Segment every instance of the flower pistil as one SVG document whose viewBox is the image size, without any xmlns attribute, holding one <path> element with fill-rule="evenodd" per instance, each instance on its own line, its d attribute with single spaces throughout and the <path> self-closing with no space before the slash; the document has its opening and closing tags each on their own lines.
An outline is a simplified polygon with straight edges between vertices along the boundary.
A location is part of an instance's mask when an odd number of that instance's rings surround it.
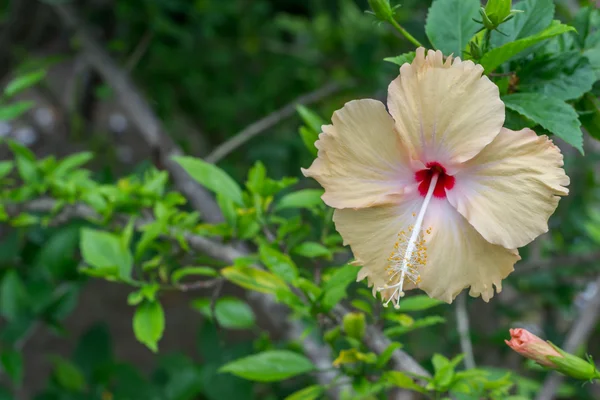
<svg viewBox="0 0 600 400">
<path fill-rule="evenodd" d="M 423 222 L 426 211 L 431 199 L 434 195 L 435 190 L 439 177 L 439 172 L 434 172 L 429 183 L 429 187 L 422 205 L 417 216 L 415 224 L 408 227 L 406 231 L 401 231 L 398 235 L 398 239 L 388 260 L 389 264 L 386 268 L 388 275 L 388 283 L 381 287 L 377 288 L 378 291 L 394 289 L 384 306 L 388 305 L 390 301 L 394 301 L 394 307 L 398 310 L 400 298 L 404 297 L 405 293 L 403 290 L 406 280 L 415 285 L 419 284 L 421 280 L 419 270 L 425 266 L 427 261 L 427 249 L 422 229 Z M 431 233 L 431 227 L 426 230 L 427 235 Z"/>
</svg>

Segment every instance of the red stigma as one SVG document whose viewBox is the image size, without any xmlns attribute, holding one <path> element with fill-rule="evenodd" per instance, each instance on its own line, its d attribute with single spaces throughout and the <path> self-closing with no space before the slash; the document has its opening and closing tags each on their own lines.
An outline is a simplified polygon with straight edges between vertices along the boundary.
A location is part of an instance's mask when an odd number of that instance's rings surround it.
<svg viewBox="0 0 600 400">
<path fill-rule="evenodd" d="M 421 196 L 426 197 L 430 184 L 432 178 L 435 173 L 439 174 L 437 183 L 433 193 L 434 197 L 439 198 L 446 198 L 446 191 L 450 190 L 454 187 L 455 181 L 454 176 L 448 175 L 445 168 L 439 162 L 430 162 L 425 165 L 428 168 L 420 170 L 415 173 L 415 181 L 420 182 L 418 189 Z"/>
</svg>

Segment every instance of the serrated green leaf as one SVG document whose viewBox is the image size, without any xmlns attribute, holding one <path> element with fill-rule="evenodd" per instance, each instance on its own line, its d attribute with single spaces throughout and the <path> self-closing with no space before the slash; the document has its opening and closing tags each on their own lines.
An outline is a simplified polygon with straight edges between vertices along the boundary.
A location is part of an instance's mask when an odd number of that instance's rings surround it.
<svg viewBox="0 0 600 400">
<path fill-rule="evenodd" d="M 11 140 L 7 142 L 15 157 L 18 172 L 22 179 L 27 183 L 32 183 L 38 180 L 38 169 L 35 156 L 32 151 L 18 142 Z"/>
<path fill-rule="evenodd" d="M 434 0 L 428 12 L 425 30 L 428 37 L 435 49 L 441 50 L 445 56 L 452 54 L 455 56 L 462 56 L 462 52 L 472 37 L 476 33 L 480 26 L 472 19 L 479 16 L 478 11 L 481 5 L 479 0 Z"/>
<path fill-rule="evenodd" d="M 248 304 L 239 299 L 232 297 L 222 297 L 215 302 L 215 312 L 217 320 L 220 326 L 229 329 L 248 329 L 253 327 L 256 323 L 255 315 Z M 213 318 L 210 308 L 211 299 L 206 298 L 196 299 L 191 303 L 192 307 L 204 315 L 209 318 Z"/>
<path fill-rule="evenodd" d="M 61 387 L 69 391 L 82 393 L 85 390 L 87 386 L 85 378 L 83 374 L 76 365 L 75 365 L 70 361 L 58 356 L 53 356 L 51 359 L 54 366 L 53 374 L 56 381 Z"/>
<path fill-rule="evenodd" d="M 323 294 L 322 305 L 325 310 L 329 310 L 330 309 L 346 296 L 346 290 L 349 284 L 355 281 L 359 268 L 349 265 L 338 268 L 323 286 Z"/>
<path fill-rule="evenodd" d="M 324 246 L 319 243 L 313 242 L 304 242 L 297 246 L 292 249 L 292 253 L 305 257 L 310 258 L 314 258 L 323 257 L 329 259 L 332 257 L 331 251 Z"/>
<path fill-rule="evenodd" d="M 20 387 L 23 379 L 23 359 L 22 355 L 19 351 L 11 349 L 5 349 L 0 355 L 0 360 L 3 369 L 10 378 L 15 386 Z"/>
<path fill-rule="evenodd" d="M 318 139 L 318 133 L 309 128 L 305 126 L 301 126 L 299 129 L 299 134 L 305 146 L 310 153 L 312 155 L 316 157 L 318 153 L 318 149 L 316 148 L 315 143 Z"/>
<path fill-rule="evenodd" d="M 13 268 L 5 273 L 0 286 L 0 314 L 9 321 L 12 321 L 17 319 L 24 313 L 28 306 L 28 296 L 25 284 Z"/>
<path fill-rule="evenodd" d="M 443 323 L 446 321 L 443 317 L 438 316 L 430 316 L 416 320 L 412 325 L 408 326 L 397 326 L 386 329 L 384 332 L 387 336 L 396 336 L 404 334 L 415 330 L 421 328 Z"/>
<path fill-rule="evenodd" d="M 333 362 L 333 366 L 336 367 L 346 364 L 351 364 L 361 362 L 368 364 L 372 364 L 377 361 L 377 357 L 373 352 L 368 353 L 364 353 L 360 352 L 357 348 L 351 348 L 353 349 L 341 350 L 337 358 Z"/>
<path fill-rule="evenodd" d="M 130 280 L 133 264 L 133 257 L 130 251 L 122 241 L 120 236 L 110 233 L 87 228 L 81 229 L 80 249 L 85 262 L 97 270 L 115 271 L 122 280 Z"/>
<path fill-rule="evenodd" d="M 591 89 L 596 79 L 595 74 L 587 58 L 581 55 L 580 51 L 571 51 L 555 55 L 543 57 L 538 57 L 533 60 L 526 63 L 519 74 L 520 81 L 519 88 L 519 92 L 531 92 L 540 93 L 550 97 L 562 100 L 567 100 L 578 99 Z"/>
<path fill-rule="evenodd" d="M 400 305 L 400 310 L 404 312 L 409 311 L 419 311 L 428 309 L 445 303 L 437 299 L 431 298 L 426 295 L 415 295 L 413 296 L 407 297 L 401 300 Z"/>
<path fill-rule="evenodd" d="M 412 378 L 403 373 L 399 371 L 389 371 L 384 374 L 384 379 L 395 386 L 400 388 L 412 390 L 421 393 L 428 393 L 425 389 L 415 383 Z"/>
<path fill-rule="evenodd" d="M 244 288 L 264 293 L 275 294 L 279 291 L 289 289 L 285 282 L 273 274 L 269 272 L 246 266 L 237 266 L 235 267 L 226 267 L 221 270 L 221 274 L 228 280 L 235 284 Z"/>
<path fill-rule="evenodd" d="M 312 209 L 323 204 L 321 197 L 323 195 L 324 191 L 320 189 L 304 189 L 290 193 L 282 197 L 276 205 L 276 210 L 300 208 Z"/>
<path fill-rule="evenodd" d="M 218 272 L 214 268 L 210 267 L 193 266 L 189 266 L 178 269 L 172 273 L 171 277 L 171 281 L 176 284 L 183 278 L 187 276 L 207 276 L 214 277 L 218 276 Z"/>
<path fill-rule="evenodd" d="M 200 159 L 186 156 L 177 156 L 172 159 L 179 164 L 193 179 L 208 189 L 229 199 L 239 205 L 243 205 L 242 191 L 239 185 L 224 171 L 215 165 L 206 162 Z"/>
<path fill-rule="evenodd" d="M 316 385 L 312 385 L 300 390 L 293 393 L 285 398 L 284 400 L 315 400 L 319 398 L 323 394 L 325 390 L 322 386 Z"/>
<path fill-rule="evenodd" d="M 523 11 L 507 22 L 501 25 L 499 29 L 502 33 L 496 31 L 492 32 L 491 41 L 493 47 L 499 47 L 507 43 L 534 35 L 548 27 L 552 22 L 554 15 L 554 5 L 553 0 L 524 0 L 515 4 L 511 9 Z"/>
<path fill-rule="evenodd" d="M 295 108 L 304 122 L 310 129 L 318 135 L 321 131 L 321 126 L 327 123 L 320 117 L 320 116 L 303 105 L 299 105 Z"/>
<path fill-rule="evenodd" d="M 415 52 L 408 52 L 410 53 L 405 53 L 394 57 L 390 57 L 384 58 L 384 62 L 385 61 L 401 66 L 405 64 L 406 63 L 412 63 L 415 57 Z"/>
<path fill-rule="evenodd" d="M 545 29 L 537 34 L 520 39 L 513 42 L 509 42 L 499 47 L 492 49 L 484 55 L 480 61 L 480 63 L 484 68 L 486 73 L 492 72 L 501 65 L 526 49 L 542 41 L 567 32 L 574 31 L 573 27 L 563 24 L 558 21 L 552 21 L 552 23 Z"/>
<path fill-rule="evenodd" d="M 264 382 L 273 382 L 283 380 L 315 370 L 315 367 L 311 361 L 304 356 L 287 350 L 271 350 L 236 360 L 225 365 L 219 369 L 219 373 L 228 372 L 239 377 L 253 381 Z"/>
<path fill-rule="evenodd" d="M 32 108 L 34 107 L 35 103 L 32 101 L 19 101 L 6 105 L 0 106 L 0 121 L 9 121 L 17 118 L 21 116 Z"/>
<path fill-rule="evenodd" d="M 385 367 L 391 358 L 394 352 L 399 349 L 402 348 L 402 344 L 397 342 L 393 342 L 377 357 L 376 367 L 380 369 Z"/>
<path fill-rule="evenodd" d="M 10 174 L 14 167 L 14 163 L 11 161 L 0 161 L 0 179 L 4 178 L 5 177 Z"/>
<path fill-rule="evenodd" d="M 145 345 L 152 351 L 156 353 L 158 350 L 158 342 L 162 337 L 165 325 L 165 318 L 163 308 L 159 302 L 150 302 L 146 301 L 137 307 L 133 319 L 133 327 L 134 333 L 138 341 Z"/>
<path fill-rule="evenodd" d="M 577 113 L 570 105 L 559 99 L 546 96 L 534 93 L 518 93 L 505 96 L 502 98 L 506 107 L 515 111 L 533 121 L 562 139 L 577 149 L 583 154 L 583 137 Z"/>
<path fill-rule="evenodd" d="M 298 271 L 297 267 L 290 257 L 267 245 L 260 245 L 259 252 L 261 260 L 270 271 L 285 281 L 292 283 L 298 276 Z"/>
<path fill-rule="evenodd" d="M 38 70 L 17 77 L 9 82 L 5 88 L 4 91 L 5 96 L 11 97 L 26 89 L 35 85 L 44 79 L 46 75 L 46 70 Z"/>
<path fill-rule="evenodd" d="M 80 153 L 73 154 L 61 160 L 60 161 L 55 169 L 54 168 L 53 175 L 61 177 L 67 173 L 89 162 L 94 156 L 94 154 L 90 152 L 82 152 Z"/>
</svg>

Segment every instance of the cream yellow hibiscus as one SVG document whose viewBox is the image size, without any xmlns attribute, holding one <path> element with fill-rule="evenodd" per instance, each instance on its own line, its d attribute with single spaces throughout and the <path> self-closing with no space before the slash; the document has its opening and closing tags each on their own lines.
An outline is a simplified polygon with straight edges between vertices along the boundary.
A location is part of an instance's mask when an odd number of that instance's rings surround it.
<svg viewBox="0 0 600 400">
<path fill-rule="evenodd" d="M 563 158 L 558 148 L 545 136 L 538 136 L 531 130 L 513 131 L 503 128 L 505 113 L 498 89 L 483 73 L 483 68 L 469 61 L 448 57 L 445 61 L 441 53 L 418 48 L 414 62 L 402 65 L 399 77 L 390 84 L 388 94 L 388 112 L 381 102 L 369 99 L 352 101 L 333 114 L 332 125 L 324 126 L 317 142 L 318 157 L 304 174 L 317 180 L 326 189 L 322 199 L 335 210 L 334 221 L 346 244 L 350 245 L 358 264 L 363 266 L 358 279 L 367 279 L 388 303 L 393 302 L 397 308 L 405 290 L 417 287 L 434 297 L 450 303 L 464 288 L 470 287 L 470 294 L 488 301 L 501 287 L 501 281 L 513 271 L 513 266 L 520 258 L 517 250 L 548 230 L 547 221 L 556 208 L 560 196 L 568 194 L 569 179 L 563 169 Z"/>
</svg>

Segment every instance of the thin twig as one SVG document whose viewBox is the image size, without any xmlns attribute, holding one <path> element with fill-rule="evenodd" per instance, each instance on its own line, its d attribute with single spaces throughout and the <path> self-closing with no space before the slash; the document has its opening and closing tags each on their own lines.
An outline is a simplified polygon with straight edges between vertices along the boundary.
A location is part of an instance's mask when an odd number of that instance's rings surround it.
<svg viewBox="0 0 600 400">
<path fill-rule="evenodd" d="M 467 369 L 472 369 L 476 367 L 470 333 L 469 319 L 467 307 L 467 293 L 462 293 L 457 297 L 456 306 L 456 313 L 457 325 L 460 341 L 461 350 L 465 357 L 464 362 Z"/>
<path fill-rule="evenodd" d="M 296 111 L 297 105 L 306 105 L 314 103 L 343 89 L 345 86 L 336 82 L 332 82 L 320 88 L 307 94 L 302 95 L 286 105 L 263 118 L 251 124 L 217 147 L 204 159 L 208 162 L 216 163 L 241 146 L 254 137 L 266 131 L 283 120 L 292 116 Z"/>
<path fill-rule="evenodd" d="M 152 30 L 147 30 L 142 37 L 132 53 L 127 60 L 125 65 L 125 69 L 129 72 L 133 71 L 139 62 L 146 52 L 152 40 L 154 33 Z"/>
<path fill-rule="evenodd" d="M 595 281 L 596 289 L 595 295 L 589 300 L 570 330 L 562 347 L 566 352 L 573 353 L 577 351 L 579 347 L 587 343 L 600 316 L 600 277 Z M 536 400 L 553 400 L 564 378 L 562 375 L 552 372 L 546 379 L 536 397 Z"/>
</svg>

